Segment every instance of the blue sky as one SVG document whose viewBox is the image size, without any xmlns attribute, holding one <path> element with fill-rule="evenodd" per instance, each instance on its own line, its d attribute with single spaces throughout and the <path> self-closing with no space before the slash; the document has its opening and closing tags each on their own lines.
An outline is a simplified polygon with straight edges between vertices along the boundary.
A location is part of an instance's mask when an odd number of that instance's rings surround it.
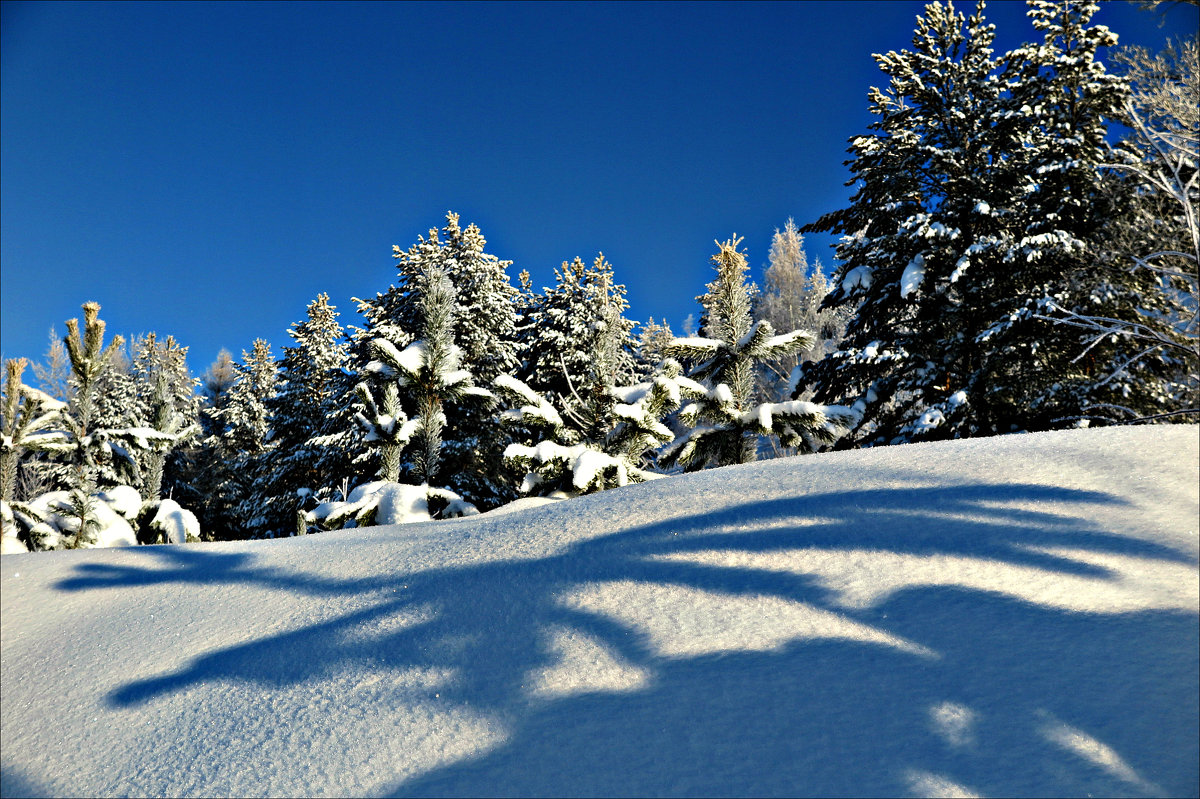
<svg viewBox="0 0 1200 799">
<path fill-rule="evenodd" d="M 677 330 L 711 275 L 712 240 L 742 234 L 758 279 L 773 231 L 792 216 L 801 226 L 846 203 L 845 142 L 868 125 L 866 90 L 882 80 L 870 53 L 907 47 L 923 2 L 890 2 L 716 3 L 3 3 L 0 9 L 0 344 L 4 357 L 42 357 L 51 324 L 61 333 L 84 301 L 97 300 L 113 334 L 170 333 L 190 349 L 189 364 L 199 374 L 224 346 L 237 356 L 260 336 L 279 349 L 290 342 L 286 331 L 319 292 L 328 292 L 346 324 L 360 321 L 351 299 L 385 290 L 394 276 L 391 245 L 407 247 L 452 209 L 481 227 L 492 251 L 546 286 L 561 261 L 605 252 L 628 291 L 631 319 L 667 318 Z M 1174 7 L 1162 17 L 1116 1 L 1104 5 L 1095 20 L 1152 49 L 1197 27 L 1196 8 Z M 1033 37 L 1021 2 L 991 3 L 1001 51 Z M 832 265 L 831 237 L 809 236 L 808 253 Z"/>
</svg>

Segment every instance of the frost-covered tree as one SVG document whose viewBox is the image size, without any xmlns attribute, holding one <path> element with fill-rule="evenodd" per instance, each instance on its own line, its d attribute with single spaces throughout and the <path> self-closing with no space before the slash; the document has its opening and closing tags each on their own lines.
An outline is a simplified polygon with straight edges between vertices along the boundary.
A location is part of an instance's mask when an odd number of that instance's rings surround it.
<svg viewBox="0 0 1200 799">
<path fill-rule="evenodd" d="M 1106 184 L 1123 213 L 1107 227 L 1105 241 L 1111 293 L 1134 294 L 1140 315 L 1120 318 L 1099 303 L 1071 310 L 1054 300 L 1047 301 L 1048 319 L 1083 330 L 1089 342 L 1075 357 L 1079 360 L 1093 358 L 1092 349 L 1114 338 L 1137 342 L 1139 349 L 1129 358 L 1114 363 L 1094 376 L 1098 382 L 1120 386 L 1136 384 L 1159 389 L 1156 394 L 1142 390 L 1142 404 L 1136 404 L 1137 392 L 1122 392 L 1122 398 L 1084 410 L 1118 422 L 1145 419 L 1195 420 L 1200 411 L 1200 284 L 1197 273 L 1200 256 L 1200 57 L 1195 39 L 1171 44 L 1155 57 L 1139 46 L 1120 50 L 1117 60 L 1124 64 L 1132 90 L 1125 103 L 1121 120 L 1130 132 L 1121 143 Z"/>
<path fill-rule="evenodd" d="M 258 503 L 256 484 L 263 478 L 266 461 L 265 455 L 272 447 L 268 402 L 276 393 L 278 386 L 278 370 L 268 342 L 256 338 L 251 352 L 243 352 L 243 362 L 236 366 L 237 380 L 228 390 L 224 407 L 211 413 L 216 429 L 200 443 L 201 456 L 208 462 L 203 484 L 207 492 L 199 509 L 208 535 L 232 539 L 252 538 L 264 535 L 270 530 L 264 510 Z"/>
<path fill-rule="evenodd" d="M 758 375 L 760 398 L 769 401 L 779 401 L 789 398 L 791 373 L 801 361 L 819 360 L 835 349 L 844 333 L 849 314 L 848 309 L 836 308 L 821 309 L 821 305 L 829 290 L 829 284 L 819 259 L 810 268 L 802 236 L 793 219 L 789 218 L 783 230 L 776 229 L 772 238 L 768 266 L 764 274 L 764 287 L 756 299 L 753 311 L 754 319 L 769 321 L 775 330 L 808 330 L 815 334 L 814 344 L 802 351 L 763 366 Z"/>
<path fill-rule="evenodd" d="M 477 226 L 461 227 L 458 215 L 450 212 L 442 230 L 432 229 L 408 250 L 393 247 L 398 272 L 396 284 L 369 301 L 355 300 L 366 321 L 365 327 L 354 331 L 354 361 L 360 371 L 377 356 L 372 351 L 375 340 L 386 340 L 400 352 L 418 338 L 422 320 L 419 283 L 429 268 L 437 267 L 447 275 L 453 290 L 452 343 L 459 349 L 462 367 L 484 383 L 515 368 L 518 362 L 516 325 L 519 296 L 506 274 L 511 263 L 485 252 L 486 241 Z M 471 403 L 462 403 L 450 408 L 441 434 L 440 461 L 454 491 L 487 508 L 512 498 L 496 465 L 508 439 L 495 439 L 507 433 L 488 421 L 488 410 Z M 366 451 L 359 459 L 360 472 L 367 475 L 377 469 Z M 402 395 L 399 408 L 409 417 L 419 411 Z M 387 400 L 381 396 L 375 398 L 376 407 Z"/>
<path fill-rule="evenodd" d="M 158 501 L 164 492 L 164 485 L 173 486 L 180 468 L 175 452 L 200 432 L 200 399 L 195 391 L 200 382 L 191 376 L 186 363 L 187 348 L 180 346 L 170 334 L 161 343 L 154 332 L 134 340 L 131 372 L 136 391 L 134 426 L 149 428 L 166 435 L 157 439 L 138 457 L 141 482 L 137 487 L 147 501 Z"/>
<path fill-rule="evenodd" d="M 412 288 L 418 301 L 420 337 L 401 350 L 389 338 L 376 338 L 369 343 L 373 358 L 363 370 L 371 382 L 361 382 L 356 389 L 363 408 L 356 417 L 365 434 L 365 440 L 381 449 L 379 479 L 357 487 L 341 502 L 325 502 L 306 515 L 305 520 L 328 530 L 344 524 L 383 524 L 475 513 L 478 509 L 446 486 L 452 477 L 445 474 L 443 439 L 448 412 L 461 405 L 493 399 L 491 393 L 475 386 L 472 374 L 463 367 L 463 351 L 453 342 L 455 299 L 449 277 L 437 263 L 429 262 Z M 403 397 L 415 410 L 411 419 L 400 405 Z M 402 471 L 418 485 L 399 485 Z"/>
<path fill-rule="evenodd" d="M 20 458 L 36 453 L 69 453 L 73 445 L 64 428 L 67 404 L 23 383 L 22 374 L 28 363 L 25 358 L 5 361 L 4 383 L 0 408 L 0 516 L 6 529 L 5 536 L 22 544 L 11 551 L 44 549 L 48 520 L 33 507 L 17 498 L 16 493 Z"/>
<path fill-rule="evenodd" d="M 104 341 L 106 323 L 99 319 L 100 304 L 93 302 L 83 304 L 84 326 L 80 331 L 78 318 L 66 321 L 68 332 L 65 342 L 72 370 L 71 378 L 75 393 L 70 414 L 64 417 L 72 445 L 70 456 L 71 468 L 70 502 L 77 525 L 70 546 L 76 548 L 92 542 L 100 525 L 93 496 L 97 487 L 97 475 L 103 462 L 110 462 L 115 450 L 101 437 L 95 422 L 97 399 L 97 386 L 110 361 L 123 345 L 125 340 L 117 334 L 106 347 Z"/>
<path fill-rule="evenodd" d="M 795 330 L 777 336 L 769 321 L 752 322 L 751 309 L 755 291 L 745 278 L 748 268 L 745 253 L 737 249 L 742 240 L 736 236 L 720 244 L 712 260 L 718 274 L 700 299 L 704 310 L 706 336 L 675 339 L 668 348 L 668 354 L 687 358 L 696 363 L 682 389 L 693 401 L 681 410 L 679 419 L 692 428 L 661 451 L 660 461 L 667 465 L 681 464 L 689 472 L 711 465 L 717 466 L 750 462 L 756 458 L 759 436 L 777 436 L 784 446 L 811 449 L 834 441 L 847 414 L 844 408 L 829 408 L 802 401 L 754 404 L 755 369 L 764 361 L 777 360 L 811 347 L 816 338 L 811 332 Z"/>
<path fill-rule="evenodd" d="M 492 387 L 508 406 L 500 415 L 501 422 L 518 425 L 527 432 L 528 443 L 514 442 L 504 453 L 505 461 L 524 473 L 519 490 L 523 494 L 566 496 L 584 494 L 655 478 L 653 456 L 655 449 L 673 440 L 675 434 L 664 424 L 667 417 L 680 407 L 681 383 L 689 383 L 677 362 L 668 358 L 660 361 L 649 381 L 629 386 L 606 386 L 604 402 L 596 404 L 607 410 L 586 435 L 568 424 L 550 401 L 514 376 L 499 376 Z"/>
<path fill-rule="evenodd" d="M 636 338 L 636 356 L 643 369 L 652 369 L 666 358 L 666 348 L 672 340 L 676 338 L 669 324 L 665 319 L 659 324 L 652 316 L 640 329 Z"/>
<path fill-rule="evenodd" d="M 233 386 L 237 379 L 236 365 L 232 355 L 227 349 L 222 348 L 219 352 L 217 358 L 206 370 L 201 378 L 202 395 L 209 408 L 217 409 L 224 406 L 224 399 L 229 389 Z"/>
<path fill-rule="evenodd" d="M 829 307 L 859 307 L 841 349 L 819 362 L 801 367 L 796 390 L 813 389 L 816 400 L 853 403 L 860 417 L 843 446 L 992 434 L 1067 425 L 1107 390 L 1090 377 L 1087 365 L 1070 363 L 1081 341 L 1077 332 L 1037 319 L 1038 304 L 1049 294 L 1074 309 L 1105 295 L 1097 268 L 1098 242 L 1116 210 L 1103 198 L 1101 165 L 1107 160 L 1106 123 L 1121 104 L 1122 82 L 1106 73 L 1095 52 L 1116 39 L 1104 26 L 1089 26 L 1093 3 L 1032 1 L 1029 14 L 1043 41 L 994 58 L 994 28 L 984 20 L 982 3 L 969 18 L 938 2 L 927 6 L 914 35 L 913 50 L 875 56 L 890 82 L 886 90 L 871 89 L 871 134 L 852 139 L 850 166 L 856 191 L 848 208 L 828 215 L 804 230 L 843 233 Z M 1107 346 L 1094 354 L 1104 365 L 1120 357 L 1119 347 Z M 1126 297 L 1115 298 L 1118 314 L 1137 313 Z"/>
<path fill-rule="evenodd" d="M 632 334 L 635 323 L 622 316 L 628 306 L 625 286 L 615 281 L 611 264 L 600 253 L 590 265 L 578 257 L 555 270 L 555 285 L 544 289 L 533 301 L 526 318 L 524 346 L 525 362 L 519 375 L 529 386 L 567 411 L 566 422 L 586 437 L 589 412 L 583 394 L 591 390 L 599 397 L 604 391 L 595 387 L 598 374 L 611 386 L 632 382 L 638 375 L 636 344 Z M 604 359 L 604 365 L 597 371 L 596 357 Z"/>
<path fill-rule="evenodd" d="M 334 487 L 352 478 L 351 442 L 342 440 L 353 412 L 346 400 L 345 371 L 349 365 L 348 344 L 335 307 L 330 304 L 328 294 L 321 294 L 307 306 L 305 319 L 294 324 L 288 332 L 295 346 L 284 347 L 280 364 L 278 391 L 266 401 L 273 446 L 264 454 L 263 477 L 255 488 L 269 528 L 276 535 L 288 535 L 296 529 L 296 514 L 301 507 L 333 499 Z"/>
</svg>

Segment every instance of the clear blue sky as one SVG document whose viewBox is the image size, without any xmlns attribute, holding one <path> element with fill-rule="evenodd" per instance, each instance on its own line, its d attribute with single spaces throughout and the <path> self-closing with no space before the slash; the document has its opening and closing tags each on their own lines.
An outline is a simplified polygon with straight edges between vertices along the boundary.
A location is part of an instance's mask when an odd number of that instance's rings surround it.
<svg viewBox="0 0 1200 799">
<path fill-rule="evenodd" d="M 845 142 L 868 125 L 866 92 L 882 80 L 870 53 L 908 47 L 921 2 L 648 3 L 3 3 L 0 20 L 0 344 L 4 357 L 42 357 L 49 328 L 79 314 L 81 302 L 97 300 L 111 332 L 173 334 L 190 349 L 189 364 L 199 374 L 224 346 L 237 356 L 260 336 L 279 350 L 291 342 L 285 331 L 319 292 L 328 292 L 347 323 L 360 321 L 350 298 L 385 290 L 394 276 L 391 245 L 408 246 L 452 209 L 481 226 L 491 251 L 545 286 L 561 261 L 605 252 L 628 291 L 631 319 L 667 318 L 677 330 L 711 275 L 712 240 L 742 233 L 757 280 L 774 230 L 792 215 L 801 226 L 846 203 Z M 1198 25 L 1195 7 L 1175 7 L 1163 18 L 1114 1 L 1096 16 L 1130 42 L 1158 49 L 1166 37 L 1190 33 Z M 1033 37 L 1021 2 L 991 3 L 1000 52 Z M 808 253 L 831 265 L 830 237 L 808 237 Z"/>
</svg>

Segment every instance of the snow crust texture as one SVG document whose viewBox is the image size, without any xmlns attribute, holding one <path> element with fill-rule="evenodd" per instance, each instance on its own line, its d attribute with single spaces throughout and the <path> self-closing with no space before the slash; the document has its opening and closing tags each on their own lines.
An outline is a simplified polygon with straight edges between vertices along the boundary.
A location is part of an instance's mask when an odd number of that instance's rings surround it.
<svg viewBox="0 0 1200 799">
<path fill-rule="evenodd" d="M 0 794 L 25 795 L 295 796 L 786 795 L 982 796 L 1057 795 L 1193 796 L 1200 792 L 1199 443 L 1193 426 L 1159 426 L 1044 433 L 817 455 L 723 468 L 470 518 L 331 532 L 294 539 L 4 555 L 0 560 Z"/>
</svg>

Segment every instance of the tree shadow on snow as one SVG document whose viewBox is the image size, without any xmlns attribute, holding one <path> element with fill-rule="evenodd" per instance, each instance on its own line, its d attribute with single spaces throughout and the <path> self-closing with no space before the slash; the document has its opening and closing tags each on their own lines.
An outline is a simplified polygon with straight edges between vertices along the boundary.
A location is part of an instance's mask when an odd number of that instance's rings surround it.
<svg viewBox="0 0 1200 799">
<path fill-rule="evenodd" d="M 175 673 L 130 682 L 109 695 L 114 708 L 133 706 L 201 684 L 232 680 L 282 688 L 331 677 L 351 668 L 388 671 L 434 668 L 456 675 L 439 693 L 442 702 L 503 721 L 509 736 L 490 751 L 381 789 L 391 795 L 891 795 L 973 791 L 988 794 L 1195 794 L 1198 789 L 1198 624 L 1195 612 L 1138 607 L 1117 613 L 1075 612 L 962 585 L 912 585 L 854 606 L 816 575 L 697 561 L 697 554 L 717 552 L 747 557 L 794 549 L 857 550 L 924 557 L 964 557 L 1055 576 L 1117 582 L 1121 578 L 1103 565 L 1030 548 L 1059 548 L 1193 566 L 1193 557 L 1164 546 L 1105 532 L 1082 520 L 1115 503 L 1108 495 L 1044 486 L 974 485 L 948 488 L 848 491 L 765 501 L 639 526 L 578 542 L 557 555 L 349 580 L 313 578 L 255 566 L 248 554 L 206 553 L 203 547 L 157 547 L 144 550 L 161 568 L 84 564 L 58 587 L 73 591 L 172 583 L 253 584 L 316 597 L 362 597 L 358 608 L 293 630 L 206 652 Z M 775 599 L 827 613 L 924 647 L 930 654 L 869 641 L 796 635 L 772 648 L 667 653 L 645 626 L 564 599 L 588 585 L 614 583 L 683 588 L 708 596 Z M 538 676 L 560 664 L 548 634 L 561 629 L 600 644 L 609 657 L 646 676 L 640 686 L 549 696 L 530 691 Z M 484 517 L 459 524 L 486 544 L 489 525 L 509 526 L 513 519 Z M 1035 510 L 1039 503 L 1073 503 L 1080 511 L 1065 517 Z M 384 623 L 416 608 L 430 612 L 406 626 Z"/>
</svg>

